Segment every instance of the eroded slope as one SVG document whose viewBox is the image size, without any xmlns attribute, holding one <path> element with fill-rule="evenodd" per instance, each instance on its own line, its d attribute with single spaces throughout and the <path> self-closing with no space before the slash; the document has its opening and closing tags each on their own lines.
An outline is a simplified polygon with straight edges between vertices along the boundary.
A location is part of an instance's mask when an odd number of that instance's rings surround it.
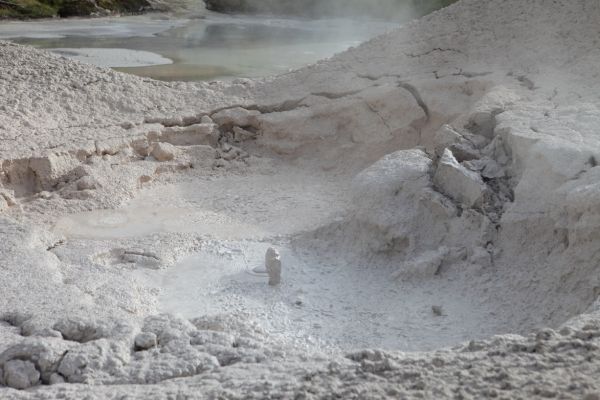
<svg viewBox="0 0 600 400">
<path fill-rule="evenodd" d="M 271 80 L 225 84 L 164 84 L 101 70 L 21 47 L 1 43 L 4 72 L 2 107 L 3 258 L 0 279 L 3 293 L 0 354 L 0 382 L 29 391 L 0 388 L 5 398 L 79 398 L 82 392 L 98 398 L 164 398 L 170 396 L 237 398 L 536 397 L 597 398 L 599 320 L 595 303 L 599 290 L 599 105 L 597 75 L 600 6 L 597 1 L 465 1 L 318 64 Z M 390 351 L 352 350 L 353 344 L 325 350 L 305 339 L 275 332 L 261 320 L 261 300 L 270 307 L 268 318 L 288 318 L 286 307 L 309 307 L 317 299 L 333 299 L 316 291 L 287 296 L 285 291 L 299 284 L 305 289 L 314 283 L 303 271 L 319 276 L 337 270 L 341 279 L 319 279 L 326 284 L 354 283 L 347 271 L 361 271 L 365 300 L 352 299 L 350 313 L 361 310 L 363 320 L 377 322 L 377 307 L 387 306 L 378 317 L 409 316 L 404 328 L 378 342 L 376 335 L 395 325 L 387 319 L 380 328 L 364 328 L 365 346 L 382 344 Z M 271 245 L 284 248 L 290 264 L 295 257 L 312 265 L 295 270 L 276 296 L 263 295 L 258 282 L 235 270 L 205 286 L 215 275 Z M 190 278 L 163 287 L 163 294 L 181 290 L 193 308 L 193 288 L 200 288 L 199 301 L 228 306 L 184 317 L 162 314 L 161 291 L 150 278 L 157 272 L 167 277 L 186 254 L 202 257 Z M 374 281 L 385 280 L 390 296 L 369 306 L 368 298 L 381 287 L 363 277 L 371 270 Z M 438 335 L 440 347 L 478 338 L 448 350 L 407 354 L 393 349 L 430 349 Z M 401 337 L 407 333 L 428 343 L 403 348 Z M 398 313 L 389 310 L 394 290 L 412 295 L 398 298 Z M 340 332 L 358 336 L 354 326 Z"/>
</svg>

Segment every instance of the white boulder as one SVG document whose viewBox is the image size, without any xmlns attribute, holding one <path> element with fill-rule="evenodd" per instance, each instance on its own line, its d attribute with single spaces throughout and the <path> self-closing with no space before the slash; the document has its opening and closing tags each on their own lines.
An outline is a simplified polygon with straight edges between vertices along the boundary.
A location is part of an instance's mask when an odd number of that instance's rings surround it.
<svg viewBox="0 0 600 400">
<path fill-rule="evenodd" d="M 40 373 L 36 369 L 34 364 L 29 361 L 15 359 L 9 361 L 4 364 L 4 368 L 3 377 L 5 385 L 15 389 L 25 389 L 37 385 L 40 379 Z"/>
<path fill-rule="evenodd" d="M 475 207 L 481 207 L 487 187 L 480 176 L 476 173 L 459 164 L 450 150 L 446 149 L 439 162 L 434 178 L 434 183 L 441 192 L 468 208 Z"/>
</svg>

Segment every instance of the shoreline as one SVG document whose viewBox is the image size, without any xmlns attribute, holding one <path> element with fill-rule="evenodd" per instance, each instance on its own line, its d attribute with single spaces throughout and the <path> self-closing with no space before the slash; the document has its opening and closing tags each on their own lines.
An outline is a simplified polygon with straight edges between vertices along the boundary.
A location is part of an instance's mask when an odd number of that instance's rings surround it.
<svg viewBox="0 0 600 400">
<path fill-rule="evenodd" d="M 128 16 L 142 15 L 154 13 L 178 13 L 185 12 L 198 17 L 202 14 L 197 14 L 199 9 L 205 10 L 202 0 L 184 0 L 165 2 L 158 0 L 101 0 L 98 4 L 84 0 L 78 0 L 65 3 L 61 0 L 43 3 L 48 0 L 34 1 L 20 7 L 16 7 L 20 0 L 14 0 L 10 2 L 5 2 L 4 7 L 0 3 L 0 21 L 28 21 L 79 18 L 94 18 Z M 20 15 L 16 13 L 14 15 L 10 13 L 11 9 L 21 10 Z M 130 3 L 138 1 L 137 5 Z"/>
</svg>

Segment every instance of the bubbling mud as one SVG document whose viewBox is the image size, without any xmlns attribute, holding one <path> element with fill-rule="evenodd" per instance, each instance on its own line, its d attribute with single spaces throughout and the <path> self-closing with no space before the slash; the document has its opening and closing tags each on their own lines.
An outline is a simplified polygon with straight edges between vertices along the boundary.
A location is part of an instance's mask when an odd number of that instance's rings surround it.
<svg viewBox="0 0 600 400">
<path fill-rule="evenodd" d="M 374 347 L 410 351 L 435 349 L 493 333 L 497 328 L 490 317 L 491 309 L 479 302 L 476 293 L 468 293 L 469 282 L 438 277 L 420 284 L 401 282 L 393 277 L 398 265 L 375 260 L 339 258 L 335 253 L 320 252 L 298 238 L 302 235 L 336 222 L 348 207 L 347 183 L 287 169 L 276 175 L 227 176 L 219 179 L 199 181 L 145 190 L 123 209 L 93 211 L 63 217 L 54 227 L 58 233 L 81 240 L 115 240 L 140 237 L 161 233 L 186 233 L 207 237 L 200 251 L 191 254 L 172 267 L 160 270 L 138 269 L 135 276 L 158 291 L 158 311 L 180 315 L 187 318 L 225 314 L 252 318 L 273 340 L 309 350 L 335 352 L 367 347 Z M 268 286 L 268 275 L 255 272 L 264 269 L 265 253 L 270 246 L 282 253 L 282 284 L 274 287 Z M 443 306 L 443 315 L 437 315 L 431 309 Z"/>
</svg>

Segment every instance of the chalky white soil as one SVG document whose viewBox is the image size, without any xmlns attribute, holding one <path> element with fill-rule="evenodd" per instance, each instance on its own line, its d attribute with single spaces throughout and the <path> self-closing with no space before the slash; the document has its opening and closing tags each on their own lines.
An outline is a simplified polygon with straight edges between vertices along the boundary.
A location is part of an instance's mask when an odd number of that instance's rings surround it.
<svg viewBox="0 0 600 400">
<path fill-rule="evenodd" d="M 600 315 L 598 311 L 600 251 L 600 5 L 596 0 L 520 1 L 462 0 L 453 6 L 317 64 L 283 76 L 260 81 L 239 80 L 228 83 L 163 83 L 86 65 L 34 49 L 0 42 L 0 231 L 0 320 L 0 397 L 8 399 L 224 398 L 229 399 L 531 398 L 600 399 Z M 262 270 L 268 247 L 279 250 L 283 266 L 281 285 L 270 287 Z"/>
<path fill-rule="evenodd" d="M 109 49 L 81 48 L 54 48 L 49 50 L 56 54 L 83 62 L 103 67 L 134 67 L 173 64 L 171 60 L 153 52 L 115 48 Z"/>
</svg>

